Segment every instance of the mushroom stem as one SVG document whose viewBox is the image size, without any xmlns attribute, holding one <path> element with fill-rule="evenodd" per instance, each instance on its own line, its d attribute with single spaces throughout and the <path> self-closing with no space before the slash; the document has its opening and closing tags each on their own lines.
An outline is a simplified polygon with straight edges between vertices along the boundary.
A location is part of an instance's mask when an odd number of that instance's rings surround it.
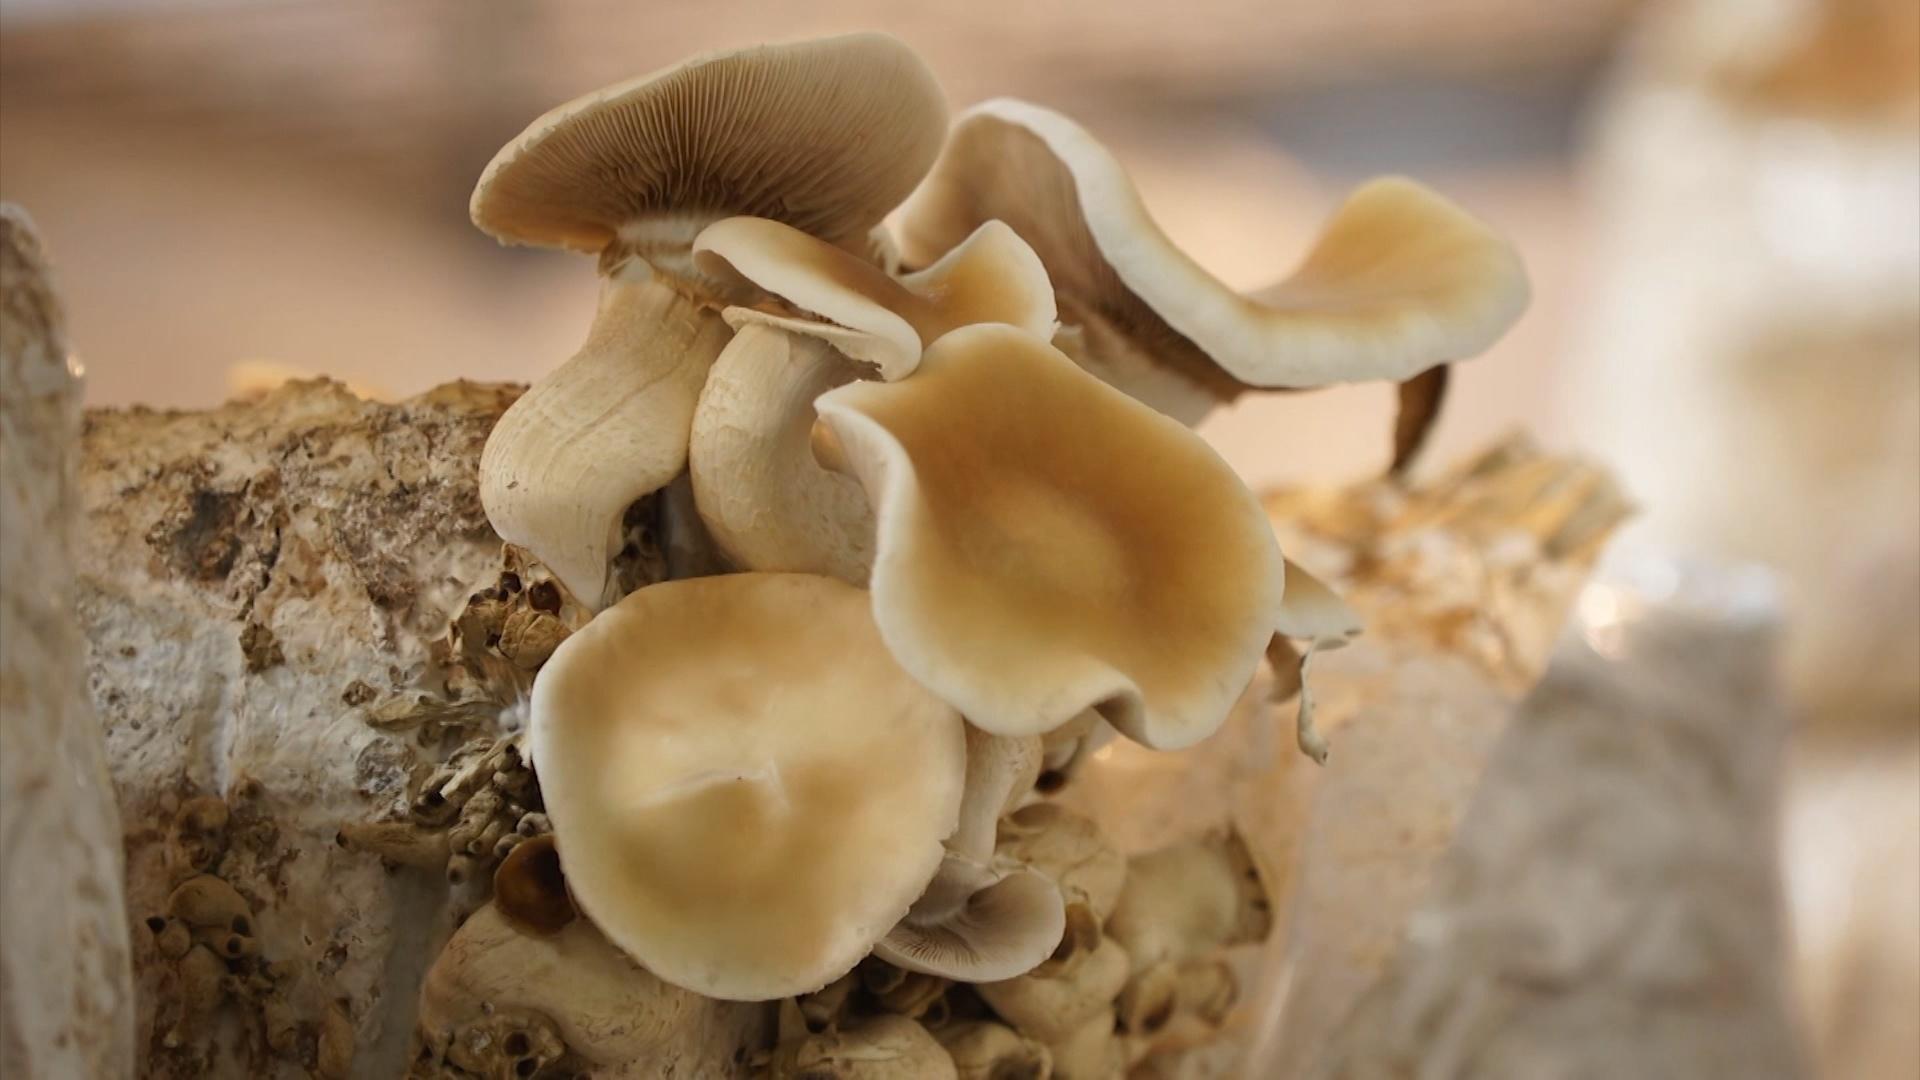
<svg viewBox="0 0 1920 1080">
<path fill-rule="evenodd" d="M 1245 841 L 1235 829 L 1167 847 L 1130 858 L 1125 887 L 1107 926 L 1107 932 L 1127 950 L 1136 972 L 1143 972 L 1163 962 L 1202 959 L 1225 947 L 1263 940 L 1272 927 L 1271 901 Z"/>
<path fill-rule="evenodd" d="M 608 565 L 625 510 L 638 499 L 668 485 L 684 466 L 696 402 L 709 370 L 732 333 L 710 304 L 689 294 L 686 285 L 634 257 L 603 279 L 598 311 L 585 343 L 572 358 L 534 385 L 504 414 L 485 445 L 481 465 L 481 498 L 495 531 L 543 561 L 578 600 L 595 610 L 608 601 Z"/>
<path fill-rule="evenodd" d="M 1039 736 L 997 736 L 983 731 L 969 724 L 966 729 L 968 751 L 966 779 L 957 829 L 946 845 L 949 851 L 974 861 L 985 862 L 994 854 L 999 821 L 1033 785 L 1041 768 L 1042 746 Z"/>
<path fill-rule="evenodd" d="M 734 563 L 751 569 L 819 573 L 857 585 L 865 583 L 872 560 L 874 521 L 866 496 L 856 479 L 822 467 L 808 450 L 816 397 L 857 377 L 856 367 L 824 341 L 752 322 L 742 325 L 713 366 L 692 420 L 689 465 L 695 501 L 701 520 L 717 545 Z"/>
</svg>

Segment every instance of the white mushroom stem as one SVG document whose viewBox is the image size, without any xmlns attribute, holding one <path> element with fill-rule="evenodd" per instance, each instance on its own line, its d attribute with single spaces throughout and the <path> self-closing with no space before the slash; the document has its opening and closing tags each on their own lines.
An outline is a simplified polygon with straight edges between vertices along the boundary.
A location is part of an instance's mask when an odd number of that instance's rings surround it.
<svg viewBox="0 0 1920 1080">
<path fill-rule="evenodd" d="M 966 726 L 968 751 L 966 785 L 963 794 L 958 828 L 947 844 L 948 850 L 982 863 L 994 855 L 999 821 L 1033 786 L 1041 768 L 1042 746 L 1039 736 L 995 736 L 970 725 Z"/>
<path fill-rule="evenodd" d="M 789 333 L 771 325 L 743 323 L 714 365 L 693 415 L 688 456 L 695 506 L 713 540 L 735 564 L 754 569 L 817 573 L 855 584 L 865 583 L 873 556 L 874 524 L 867 498 L 856 479 L 822 468 L 810 452 L 809 441 L 815 418 L 812 402 L 822 393 L 856 379 L 856 366 L 821 339 Z"/>
<path fill-rule="evenodd" d="M 1005 1025 L 988 1021 L 971 1021 L 951 1025 L 933 1033 L 954 1061 L 959 1080 L 1044 1080 L 1052 1074 L 1051 1054 L 1041 1043 L 1021 1035 Z"/>
<path fill-rule="evenodd" d="M 1264 940 L 1272 925 L 1271 901 L 1244 839 L 1233 829 L 1135 856 L 1129 860 L 1126 886 L 1107 926 L 1107 932 L 1127 950 L 1136 971 L 1143 972 L 1161 963 L 1205 958 L 1227 946 Z"/>
<path fill-rule="evenodd" d="M 584 345 L 569 361 L 539 381 L 506 412 L 487 441 L 481 464 L 481 498 L 491 523 L 504 540 L 524 546 L 551 569 L 573 595 L 595 610 L 610 599 L 608 565 L 625 510 L 636 500 L 665 486 L 684 468 L 695 405 L 709 369 L 732 334 L 712 306 L 689 294 L 688 287 L 633 257 L 604 279 L 597 315 Z"/>
<path fill-rule="evenodd" d="M 1126 951 L 1112 938 L 1103 938 L 1081 963 L 1055 974 L 1030 973 L 1013 979 L 979 984 L 975 989 L 997 1014 L 1025 1035 L 1050 1045 L 1066 1040 L 1076 1028 L 1098 1014 L 1111 1024 L 1113 1003 L 1128 981 L 1131 966 Z"/>
<path fill-rule="evenodd" d="M 1297 693 L 1296 739 L 1300 751 L 1318 764 L 1325 764 L 1331 748 L 1314 724 L 1315 699 L 1307 672 L 1315 654 L 1343 647 L 1361 632 L 1363 621 L 1332 588 L 1287 559 L 1285 588 L 1276 626 L 1278 633 L 1267 646 L 1267 657 L 1275 673 L 1274 700 L 1280 701 Z M 1302 650 L 1291 639 L 1307 642 Z"/>
</svg>

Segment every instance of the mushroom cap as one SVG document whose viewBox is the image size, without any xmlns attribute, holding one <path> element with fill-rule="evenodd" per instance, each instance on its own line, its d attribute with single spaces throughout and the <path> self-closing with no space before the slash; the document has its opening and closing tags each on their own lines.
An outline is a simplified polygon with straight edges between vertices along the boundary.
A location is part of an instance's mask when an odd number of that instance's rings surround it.
<svg viewBox="0 0 1920 1080">
<path fill-rule="evenodd" d="M 716 279 L 730 271 L 807 314 L 795 318 L 748 308 L 730 308 L 726 316 L 734 325 L 755 320 L 824 338 L 852 358 L 875 365 L 883 379 L 895 380 L 911 373 L 924 347 L 955 327 L 977 323 L 1008 323 L 1044 338 L 1052 334 L 1056 316 L 1053 290 L 1039 257 L 1009 226 L 997 221 L 985 222 L 928 268 L 896 279 L 868 261 L 778 221 L 739 216 L 712 224 L 694 240 L 694 262 Z"/>
<path fill-rule="evenodd" d="M 1058 888 L 1046 876 L 1023 866 L 992 871 L 968 859 L 953 856 L 943 865 L 934 886 L 910 914 L 873 946 L 874 955 L 900 968 L 968 982 L 1000 981 L 1024 974 L 1046 961 L 1059 945 L 1066 928 L 1064 903 Z"/>
<path fill-rule="evenodd" d="M 579 906 L 609 938 L 664 980 L 720 999 L 763 1000 L 816 990 L 848 970 L 905 915 L 941 865 L 943 841 L 956 826 L 964 773 L 965 741 L 960 717 L 904 673 L 883 648 L 862 591 L 830 579 L 800 575 L 746 573 L 649 585 L 602 613 L 557 650 L 536 679 L 531 704 L 531 747 L 569 886 Z"/>
<path fill-rule="evenodd" d="M 1485 225 L 1437 195 L 1406 179 L 1386 178 L 1366 183 L 1340 208 L 1293 275 L 1250 297 L 1233 292 L 1162 234 L 1117 158 L 1076 123 L 1048 109 L 1012 99 L 995 99 L 971 108 L 957 122 L 939 162 L 901 211 L 899 239 L 909 264 L 942 254 L 983 219 L 1006 220 L 1039 253 L 1059 293 L 1062 319 L 1087 326 L 1090 340 L 1117 332 L 1171 372 L 1225 399 L 1246 387 L 1309 387 L 1357 380 L 1404 379 L 1436 364 L 1477 355 L 1506 331 L 1527 303 L 1524 269 L 1509 245 Z"/>
<path fill-rule="evenodd" d="M 1309 641 L 1323 649 L 1344 645 L 1364 630 L 1364 620 L 1335 590 L 1291 560 L 1287 560 L 1285 566 L 1285 587 L 1275 626 L 1277 632 L 1291 638 Z"/>
<path fill-rule="evenodd" d="M 865 246 L 869 230 L 910 192 L 935 158 L 947 124 L 944 96 L 925 63 L 899 39 L 880 33 L 858 33 L 812 40 L 716 51 L 592 92 L 544 114 L 499 152 L 484 170 L 471 199 L 473 223 L 503 242 L 598 252 L 648 219 L 664 222 L 669 241 L 684 247 L 707 221 L 742 213 L 774 218 L 836 243 Z"/>
<path fill-rule="evenodd" d="M 516 845 L 494 870 L 494 906 L 508 919 L 536 934 L 553 934 L 575 919 L 577 913 L 568 892 L 552 836 L 548 834 L 530 838 Z"/>
<path fill-rule="evenodd" d="M 983 730 L 1002 735 L 1044 734 L 1092 705 L 1125 734 L 1150 746 L 1177 749 L 1215 731 L 1259 664 L 1283 592 L 1283 559 L 1260 504 L 1225 462 L 1189 429 L 1096 380 L 1047 344 L 1008 326 L 980 325 L 955 330 L 931 346 L 914 376 L 899 383 L 858 382 L 826 393 L 815 402 L 822 424 L 875 505 L 877 541 L 870 588 L 880 633 L 903 667 Z"/>
</svg>

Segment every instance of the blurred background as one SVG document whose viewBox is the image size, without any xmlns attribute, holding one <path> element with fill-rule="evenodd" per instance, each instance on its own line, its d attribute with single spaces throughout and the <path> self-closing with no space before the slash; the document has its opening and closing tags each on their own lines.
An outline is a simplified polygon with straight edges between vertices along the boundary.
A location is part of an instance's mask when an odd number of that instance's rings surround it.
<svg viewBox="0 0 1920 1080">
<path fill-rule="evenodd" d="M 333 374 L 376 396 L 404 396 L 450 378 L 529 380 L 573 352 L 595 302 L 592 260 L 498 247 L 466 222 L 469 188 L 494 150 L 550 105 L 702 49 L 862 27 L 893 30 L 925 54 L 959 107 L 991 95 L 1025 96 L 1075 115 L 1126 161 L 1165 230 L 1229 283 L 1250 288 L 1281 276 L 1346 189 L 1377 172 L 1406 173 L 1439 188 L 1512 236 L 1536 284 L 1532 310 L 1494 351 L 1462 369 L 1427 463 L 1442 464 L 1516 426 L 1614 467 L 1643 510 L 1611 552 L 1616 566 L 1672 557 L 1761 564 L 1778 572 L 1791 619 L 1784 665 L 1801 718 L 1783 835 L 1807 1039 L 1829 1077 L 1914 1077 L 1920 1066 L 1920 0 L 1318 0 L 1042 5 L 996 0 L 921 8 L 872 0 L 666 3 L 283 0 L 5 0 L 0 3 L 0 196 L 28 207 L 52 247 L 94 404 L 206 407 L 274 373 Z M 1391 390 L 1362 386 L 1310 395 L 1251 395 L 1201 430 L 1256 484 L 1347 479 L 1380 468 L 1387 456 Z"/>
</svg>

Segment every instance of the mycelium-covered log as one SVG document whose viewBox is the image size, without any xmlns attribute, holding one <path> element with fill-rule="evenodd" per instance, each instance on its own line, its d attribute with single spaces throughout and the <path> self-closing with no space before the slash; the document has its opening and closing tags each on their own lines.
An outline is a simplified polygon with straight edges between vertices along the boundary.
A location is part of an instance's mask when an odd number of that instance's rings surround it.
<svg viewBox="0 0 1920 1080">
<path fill-rule="evenodd" d="M 459 382 L 399 404 L 371 404 L 328 382 L 292 383 L 253 403 L 188 414 L 141 409 L 90 413 L 84 441 L 80 611 L 92 649 L 88 673 L 101 716 L 126 835 L 128 908 L 135 935 L 140 1051 L 145 1076 L 396 1076 L 409 1050 L 421 981 L 498 850 L 543 827 L 542 815 L 513 801 L 530 779 L 504 734 L 503 710 L 576 613 L 558 586 L 504 550 L 479 508 L 477 463 L 484 439 L 517 391 Z M 663 1057 L 694 1069 L 727 1068 L 757 1034 L 758 1014 L 697 999 L 704 1036 L 673 1041 Z M 632 517 L 626 576 L 650 577 L 654 561 L 645 508 Z"/>
</svg>

